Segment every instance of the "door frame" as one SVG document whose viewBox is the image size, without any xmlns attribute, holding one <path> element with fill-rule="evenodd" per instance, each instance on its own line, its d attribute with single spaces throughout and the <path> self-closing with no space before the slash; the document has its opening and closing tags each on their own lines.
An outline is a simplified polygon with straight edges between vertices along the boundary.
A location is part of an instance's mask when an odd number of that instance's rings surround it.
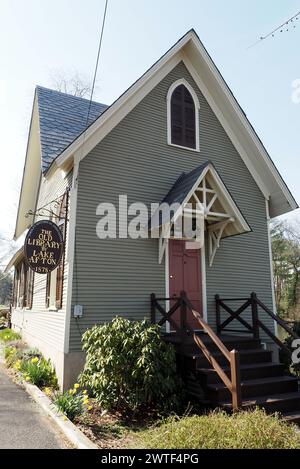
<svg viewBox="0 0 300 469">
<path fill-rule="evenodd" d="M 201 249 L 200 259 L 201 267 L 201 285 L 202 297 L 203 319 L 208 323 L 207 306 L 207 301 L 206 278 L 206 259 L 205 248 L 206 248 L 205 243 Z M 169 273 L 169 243 L 171 238 L 166 240 L 165 259 L 165 292 L 166 298 L 170 298 L 170 291 L 169 280 L 170 282 Z M 168 312 L 170 308 L 170 300 L 166 300 L 165 307 Z M 166 324 L 166 331 L 170 333 L 170 324 L 168 321 Z M 186 242 L 188 240 L 182 239 L 183 242 Z"/>
</svg>

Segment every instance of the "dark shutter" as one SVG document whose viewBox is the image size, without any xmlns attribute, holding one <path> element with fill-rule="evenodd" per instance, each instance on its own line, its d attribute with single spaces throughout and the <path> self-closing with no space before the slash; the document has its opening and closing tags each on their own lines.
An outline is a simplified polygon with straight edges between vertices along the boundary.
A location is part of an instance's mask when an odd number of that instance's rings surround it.
<svg viewBox="0 0 300 469">
<path fill-rule="evenodd" d="M 196 139 L 195 106 L 193 98 L 187 88 L 183 85 L 179 85 L 173 92 L 171 99 L 171 143 L 191 148 L 196 148 Z"/>
<path fill-rule="evenodd" d="M 32 308 L 33 298 L 34 280 L 34 271 L 29 268 L 28 267 L 27 276 L 27 285 L 26 304 L 27 308 L 31 309 Z"/>
<path fill-rule="evenodd" d="M 46 283 L 46 294 L 45 303 L 47 308 L 49 308 L 50 302 L 50 291 L 51 277 L 51 273 L 49 273 L 47 274 Z"/>
<path fill-rule="evenodd" d="M 63 288 L 64 266 L 65 256 L 63 252 L 63 254 L 60 263 L 57 269 L 56 286 L 56 309 L 62 309 L 63 292 Z M 67 192 L 63 198 L 60 209 L 59 218 L 59 226 L 63 234 L 64 242 L 66 241 L 66 219 L 68 199 Z"/>
<path fill-rule="evenodd" d="M 13 294 L 13 306 L 16 307 L 18 306 L 18 296 L 19 278 L 19 267 L 17 266 L 15 267 L 14 276 Z"/>
<path fill-rule="evenodd" d="M 24 308 L 26 305 L 26 266 L 24 260 L 21 265 L 20 281 L 19 298 L 19 307 Z"/>
<path fill-rule="evenodd" d="M 64 256 L 63 256 L 57 269 L 56 291 L 56 307 L 57 309 L 61 309 L 62 307 L 63 287 L 64 264 Z"/>
</svg>

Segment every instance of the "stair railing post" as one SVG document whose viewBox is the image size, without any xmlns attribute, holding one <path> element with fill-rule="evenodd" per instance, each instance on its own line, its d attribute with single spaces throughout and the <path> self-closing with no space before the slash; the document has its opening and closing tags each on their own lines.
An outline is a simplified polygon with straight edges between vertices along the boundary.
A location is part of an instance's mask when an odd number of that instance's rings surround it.
<svg viewBox="0 0 300 469">
<path fill-rule="evenodd" d="M 150 295 L 151 301 L 151 322 L 152 324 L 156 324 L 156 306 L 155 308 L 156 297 L 155 293 L 153 293 Z"/>
<path fill-rule="evenodd" d="M 185 291 L 181 291 L 180 296 L 181 300 L 180 309 L 180 328 L 183 340 L 184 340 L 186 334 L 187 322 L 187 305 L 185 299 L 186 301 L 187 296 Z"/>
<path fill-rule="evenodd" d="M 232 395 L 232 405 L 233 411 L 237 411 L 241 408 L 242 404 L 241 380 L 240 375 L 240 361 L 239 352 L 236 350 L 231 350 L 230 355 L 231 381 L 232 387 L 231 391 Z"/>
<path fill-rule="evenodd" d="M 180 347 L 181 351 L 180 356 L 180 369 L 181 375 L 183 382 L 186 382 L 186 368 L 185 363 L 184 352 L 187 334 L 186 327 L 187 329 L 187 304 L 185 300 L 186 300 L 187 296 L 185 291 L 181 291 L 180 294 L 180 330 L 181 342 Z"/>
<path fill-rule="evenodd" d="M 217 334 L 220 334 L 221 332 L 221 315 L 220 306 L 219 299 L 220 301 L 220 297 L 217 293 L 217 295 L 215 295 L 216 307 L 216 318 Z"/>
<path fill-rule="evenodd" d="M 251 295 L 251 301 L 252 317 L 253 331 L 253 335 L 254 339 L 259 339 L 260 337 L 259 327 L 258 312 L 257 297 L 256 293 L 252 292 Z"/>
</svg>

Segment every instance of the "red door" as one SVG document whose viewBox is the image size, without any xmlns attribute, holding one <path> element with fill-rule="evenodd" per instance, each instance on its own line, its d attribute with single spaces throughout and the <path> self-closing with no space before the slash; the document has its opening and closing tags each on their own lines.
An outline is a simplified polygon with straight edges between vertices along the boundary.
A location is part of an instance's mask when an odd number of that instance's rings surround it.
<svg viewBox="0 0 300 469">
<path fill-rule="evenodd" d="M 169 283 L 170 297 L 179 297 L 181 291 L 185 291 L 194 308 L 203 315 L 202 294 L 201 258 L 199 249 L 186 249 L 186 241 L 182 240 L 169 240 Z M 199 323 L 197 322 L 192 313 L 188 309 L 187 318 L 190 325 L 196 329 L 200 329 Z M 179 323 L 179 309 L 173 316 L 174 320 Z M 192 245 L 189 242 L 189 247 Z M 171 305 L 174 304 L 171 300 Z"/>
</svg>

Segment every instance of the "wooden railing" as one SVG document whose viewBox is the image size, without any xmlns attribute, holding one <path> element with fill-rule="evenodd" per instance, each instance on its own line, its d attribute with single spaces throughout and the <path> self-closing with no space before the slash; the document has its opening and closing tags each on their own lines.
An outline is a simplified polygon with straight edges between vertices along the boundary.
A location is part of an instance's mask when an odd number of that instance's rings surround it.
<svg viewBox="0 0 300 469">
<path fill-rule="evenodd" d="M 219 295 L 216 295 L 216 309 L 217 329 L 217 333 L 220 334 L 223 332 L 229 332 L 248 333 L 252 334 L 254 339 L 260 339 L 260 328 L 282 349 L 290 353 L 291 353 L 290 349 L 269 329 L 265 323 L 261 321 L 258 308 L 260 308 L 270 317 L 286 331 L 289 335 L 295 339 L 299 339 L 298 335 L 282 320 L 276 315 L 257 297 L 256 293 L 252 293 L 249 298 L 237 298 L 221 299 Z M 228 325 L 236 320 L 246 328 L 242 330 L 234 329 L 228 329 Z M 249 308 L 250 307 L 251 324 L 240 316 L 242 312 Z M 245 302 L 235 311 L 225 303 L 231 303 L 236 301 L 241 302 L 241 301 Z M 230 315 L 225 321 L 221 322 L 221 310 L 223 309 Z"/>
<path fill-rule="evenodd" d="M 157 323 L 161 326 L 168 322 L 173 326 L 175 334 L 180 335 L 183 346 L 187 336 L 192 336 L 194 341 L 230 392 L 232 397 L 232 406 L 234 411 L 238 410 L 241 406 L 242 402 L 240 372 L 240 365 L 239 352 L 236 350 L 229 351 L 213 330 L 195 309 L 187 297 L 185 292 L 181 292 L 180 297 L 166 298 L 157 298 L 155 294 L 151 294 L 151 323 Z M 230 379 L 221 366 L 202 340 L 200 335 L 196 333 L 195 329 L 188 323 L 187 316 L 187 310 L 190 310 L 198 322 L 201 329 L 208 334 L 209 337 L 229 363 L 230 367 Z M 170 308 L 168 312 L 161 306 L 160 301 L 175 301 L 175 304 Z M 180 319 L 179 324 L 172 318 L 173 314 L 180 309 Z M 156 316 L 157 311 L 163 316 L 158 322 Z"/>
</svg>

